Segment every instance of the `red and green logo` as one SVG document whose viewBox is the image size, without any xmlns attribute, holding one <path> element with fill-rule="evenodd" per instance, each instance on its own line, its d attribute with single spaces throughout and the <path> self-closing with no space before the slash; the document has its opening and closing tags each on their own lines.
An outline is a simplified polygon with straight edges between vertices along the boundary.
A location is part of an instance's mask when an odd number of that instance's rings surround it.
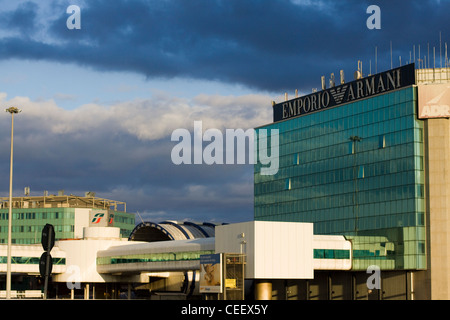
<svg viewBox="0 0 450 320">
<path fill-rule="evenodd" d="M 104 213 L 97 213 L 96 215 L 95 213 L 93 220 L 92 218 L 92 223 L 96 224 L 99 223 L 104 216 Z"/>
</svg>

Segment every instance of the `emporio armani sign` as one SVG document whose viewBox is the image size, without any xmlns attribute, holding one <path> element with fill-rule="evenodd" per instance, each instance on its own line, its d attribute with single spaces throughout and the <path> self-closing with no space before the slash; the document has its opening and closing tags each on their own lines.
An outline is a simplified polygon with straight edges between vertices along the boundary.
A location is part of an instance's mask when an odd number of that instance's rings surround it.
<svg viewBox="0 0 450 320">
<path fill-rule="evenodd" d="M 415 84 L 415 70 L 414 63 L 401 67 L 353 81 L 342 85 L 277 104 L 273 106 L 274 116 L 274 122 L 276 122 L 318 111 L 372 96 L 384 93 Z"/>
</svg>

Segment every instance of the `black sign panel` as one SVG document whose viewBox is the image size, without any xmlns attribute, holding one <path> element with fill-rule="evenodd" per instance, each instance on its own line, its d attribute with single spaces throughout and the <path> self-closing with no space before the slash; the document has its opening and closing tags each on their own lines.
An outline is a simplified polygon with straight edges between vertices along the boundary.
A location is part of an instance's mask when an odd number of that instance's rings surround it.
<svg viewBox="0 0 450 320">
<path fill-rule="evenodd" d="M 365 98 L 388 92 L 415 84 L 415 64 L 410 64 L 381 73 L 376 74 L 318 92 L 277 104 L 273 106 L 273 116 L 274 122 L 276 122 L 334 107 L 339 105 L 356 101 Z"/>
<path fill-rule="evenodd" d="M 49 252 L 45 251 L 41 256 L 40 258 L 39 267 L 40 275 L 43 277 L 45 277 L 50 275 L 52 271 L 53 263 L 52 258 Z"/>
<path fill-rule="evenodd" d="M 44 251 L 51 251 L 52 247 L 53 248 L 55 240 L 55 233 L 53 225 L 49 224 L 46 224 L 43 229 L 42 232 L 41 241 Z"/>
</svg>

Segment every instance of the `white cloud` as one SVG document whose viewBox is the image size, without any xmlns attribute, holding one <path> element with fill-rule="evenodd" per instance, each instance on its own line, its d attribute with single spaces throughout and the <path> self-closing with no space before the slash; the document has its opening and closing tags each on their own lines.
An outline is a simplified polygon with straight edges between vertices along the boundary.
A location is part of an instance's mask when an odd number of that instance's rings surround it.
<svg viewBox="0 0 450 320">
<path fill-rule="evenodd" d="M 321 0 L 291 0 L 292 3 L 299 6 L 306 7 L 313 7 L 319 10 L 324 10 L 331 7 L 333 4 L 333 2 Z"/>
<path fill-rule="evenodd" d="M 271 107 L 269 97 L 261 95 L 228 96 L 212 95 L 199 95 L 191 99 L 187 98 L 170 97 L 166 95 L 159 95 L 153 98 L 132 100 L 108 106 L 94 103 L 84 105 L 72 110 L 60 108 L 55 100 L 32 100 L 27 97 L 15 97 L 8 100 L 5 93 L 0 93 L 0 104 L 5 105 L 14 105 L 23 110 L 21 116 L 27 123 L 27 127 L 36 128 L 43 132 L 48 131 L 55 134 L 82 134 L 87 132 L 104 131 L 130 134 L 141 140 L 157 140 L 170 136 L 173 130 L 180 128 L 192 129 L 194 121 L 202 121 L 204 130 L 211 128 L 222 130 L 226 128 L 235 129 L 241 128 L 246 129 L 262 125 L 271 122 Z"/>
</svg>

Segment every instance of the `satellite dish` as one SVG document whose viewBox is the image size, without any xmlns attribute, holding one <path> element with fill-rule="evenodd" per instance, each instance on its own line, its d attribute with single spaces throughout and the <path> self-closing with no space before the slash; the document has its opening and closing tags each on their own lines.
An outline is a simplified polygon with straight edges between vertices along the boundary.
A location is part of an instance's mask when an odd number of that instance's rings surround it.
<svg viewBox="0 0 450 320">
<path fill-rule="evenodd" d="M 362 77 L 362 75 L 360 71 L 359 70 L 354 72 L 354 76 L 355 80 L 363 78 Z"/>
</svg>

